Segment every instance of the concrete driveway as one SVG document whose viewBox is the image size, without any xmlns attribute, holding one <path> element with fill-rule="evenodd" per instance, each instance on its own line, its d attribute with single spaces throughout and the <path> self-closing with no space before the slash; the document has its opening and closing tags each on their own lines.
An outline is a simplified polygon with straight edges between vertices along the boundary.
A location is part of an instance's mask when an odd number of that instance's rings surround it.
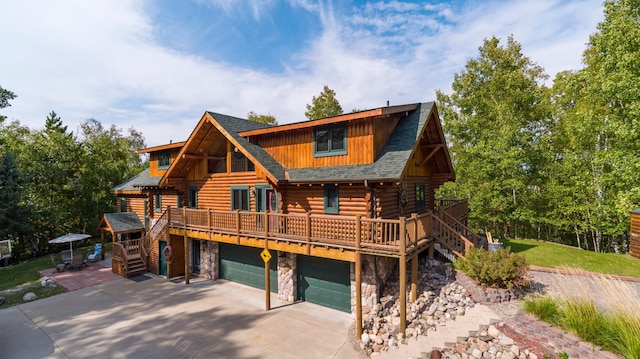
<svg viewBox="0 0 640 359">
<path fill-rule="evenodd" d="M 19 358 L 341 358 L 355 358 L 359 356 L 348 341 L 348 332 L 353 320 L 349 314 L 303 302 L 294 304 L 282 303 L 272 295 L 272 311 L 264 311 L 264 291 L 221 280 L 200 282 L 187 285 L 148 275 L 138 282 L 128 279 L 122 279 L 5 309 L 0 310 L 0 357 L 8 359 Z"/>
</svg>

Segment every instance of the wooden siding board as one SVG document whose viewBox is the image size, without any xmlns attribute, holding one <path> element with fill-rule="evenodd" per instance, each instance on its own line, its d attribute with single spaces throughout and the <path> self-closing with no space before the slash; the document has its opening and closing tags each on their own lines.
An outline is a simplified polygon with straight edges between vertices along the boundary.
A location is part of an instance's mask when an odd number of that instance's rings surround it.
<svg viewBox="0 0 640 359">
<path fill-rule="evenodd" d="M 374 135 L 372 120 L 368 119 L 364 121 L 354 121 L 347 123 L 347 154 L 334 156 L 314 157 L 313 136 L 313 128 L 306 128 L 295 131 L 288 131 L 276 136 L 257 136 L 250 139 L 254 143 L 261 147 L 285 168 L 301 168 L 345 165 L 368 164 L 373 163 L 375 157 L 373 141 Z"/>
</svg>

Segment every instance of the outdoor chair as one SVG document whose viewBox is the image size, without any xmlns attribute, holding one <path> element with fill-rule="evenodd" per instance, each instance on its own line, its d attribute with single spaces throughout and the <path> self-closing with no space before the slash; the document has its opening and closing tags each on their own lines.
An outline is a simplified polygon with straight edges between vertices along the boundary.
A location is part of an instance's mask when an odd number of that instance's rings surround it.
<svg viewBox="0 0 640 359">
<path fill-rule="evenodd" d="M 98 244 L 95 244 L 94 252 L 89 254 L 87 257 L 87 259 L 89 262 L 93 262 L 97 261 L 102 251 L 102 244 L 100 243 L 96 243 Z"/>
<path fill-rule="evenodd" d="M 81 254 L 77 254 L 73 256 L 70 266 L 71 270 L 77 270 L 81 269 L 83 265 L 85 266 L 87 265 L 86 260 L 84 260 L 82 255 Z"/>
<path fill-rule="evenodd" d="M 64 250 L 62 251 L 61 252 L 61 256 L 62 262 L 66 265 L 72 263 L 71 252 L 70 250 Z"/>
</svg>

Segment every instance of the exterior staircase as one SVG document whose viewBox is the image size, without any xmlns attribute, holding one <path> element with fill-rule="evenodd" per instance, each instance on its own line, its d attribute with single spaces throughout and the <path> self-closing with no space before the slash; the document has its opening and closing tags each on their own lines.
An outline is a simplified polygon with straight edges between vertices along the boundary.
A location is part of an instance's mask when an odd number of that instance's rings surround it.
<svg viewBox="0 0 640 359">
<path fill-rule="evenodd" d="M 134 239 L 125 241 L 115 242 L 113 248 L 112 269 L 114 272 L 127 278 L 147 272 L 147 255 L 142 243 L 141 239 Z"/>
<path fill-rule="evenodd" d="M 126 277 L 130 277 L 145 273 L 148 271 L 144 262 L 140 256 L 134 256 L 132 257 L 127 259 L 127 268 Z"/>
</svg>

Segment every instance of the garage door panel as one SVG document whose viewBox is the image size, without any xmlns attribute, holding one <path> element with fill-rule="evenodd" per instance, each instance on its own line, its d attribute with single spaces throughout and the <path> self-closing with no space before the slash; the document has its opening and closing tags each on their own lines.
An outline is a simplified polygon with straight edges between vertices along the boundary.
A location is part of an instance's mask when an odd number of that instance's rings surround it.
<svg viewBox="0 0 640 359">
<path fill-rule="evenodd" d="M 220 253 L 220 278 L 229 280 L 261 289 L 264 289 L 264 263 L 260 256 L 261 248 L 247 247 L 228 244 L 220 243 L 219 249 Z M 277 281 L 276 256 L 272 253 L 275 258 L 270 261 L 270 290 L 277 293 Z"/>
<path fill-rule="evenodd" d="M 303 300 L 347 312 L 351 312 L 350 263 L 341 261 L 299 255 L 297 267 L 298 273 L 298 299 Z"/>
</svg>

